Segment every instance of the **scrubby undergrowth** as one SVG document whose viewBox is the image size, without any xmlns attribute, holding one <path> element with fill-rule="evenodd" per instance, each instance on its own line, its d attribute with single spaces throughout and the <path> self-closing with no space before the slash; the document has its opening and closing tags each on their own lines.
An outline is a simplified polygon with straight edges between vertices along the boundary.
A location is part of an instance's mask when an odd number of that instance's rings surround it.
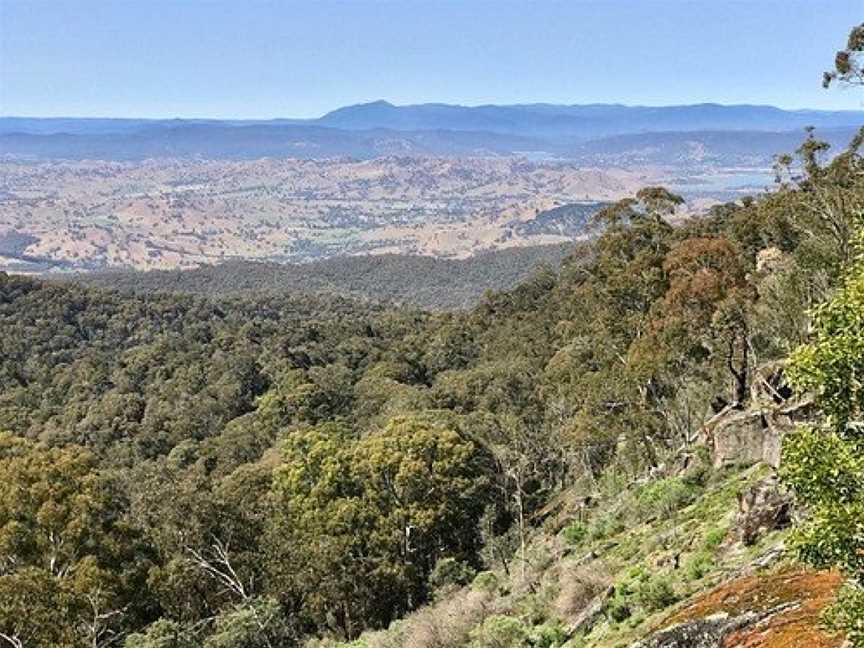
<svg viewBox="0 0 864 648">
<path fill-rule="evenodd" d="M 468 586 L 442 586 L 435 601 L 380 632 L 368 633 L 349 644 L 316 639 L 315 648 L 440 648 L 463 646 L 474 648 L 562 648 L 627 646 L 663 628 L 720 613 L 760 612 L 784 603 L 797 603 L 750 635 L 743 629 L 735 639 L 745 646 L 793 646 L 788 637 L 806 637 L 812 646 L 838 646 L 837 640 L 821 629 L 820 612 L 831 601 L 841 579 L 835 574 L 806 571 L 793 566 L 783 551 L 786 529 L 770 530 L 746 547 L 736 526 L 739 495 L 774 472 L 765 465 L 710 470 L 701 460 L 686 472 L 634 484 L 613 495 L 618 485 L 611 479 L 601 481 L 595 507 L 584 508 L 585 493 L 573 488 L 564 495 L 563 512 L 549 517 L 529 541 L 523 565 L 517 557 L 508 568 L 479 573 Z"/>
</svg>

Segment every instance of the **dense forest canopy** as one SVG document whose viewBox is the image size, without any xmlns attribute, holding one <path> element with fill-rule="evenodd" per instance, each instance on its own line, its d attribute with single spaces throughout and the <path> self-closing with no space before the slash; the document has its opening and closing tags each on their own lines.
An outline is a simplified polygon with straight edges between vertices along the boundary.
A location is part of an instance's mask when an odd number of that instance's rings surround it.
<svg viewBox="0 0 864 648">
<path fill-rule="evenodd" d="M 413 255 L 374 255 L 341 257 L 300 264 L 289 264 L 248 261 L 233 261 L 186 270 L 132 271 L 106 271 L 49 277 L 62 280 L 70 279 L 87 285 L 137 293 L 170 292 L 216 297 L 247 295 L 251 292 L 294 295 L 328 294 L 417 306 L 434 310 L 472 307 L 477 304 L 487 290 L 504 290 L 514 288 L 543 266 L 557 268 L 564 258 L 575 253 L 576 244 L 572 243 L 538 245 L 486 252 L 464 259 L 450 259 Z M 578 231 L 566 231 L 567 236 L 584 236 L 584 219 L 593 210 L 565 211 L 565 218 L 578 219 Z M 566 228 L 572 223 L 552 221 L 550 228 Z"/>
</svg>

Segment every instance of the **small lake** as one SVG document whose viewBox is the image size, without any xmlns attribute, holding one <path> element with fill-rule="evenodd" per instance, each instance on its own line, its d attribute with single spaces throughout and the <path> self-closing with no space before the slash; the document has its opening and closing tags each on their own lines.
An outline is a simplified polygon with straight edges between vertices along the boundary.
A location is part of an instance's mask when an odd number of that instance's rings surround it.
<svg viewBox="0 0 864 648">
<path fill-rule="evenodd" d="M 775 183 L 775 176 L 773 170 L 766 169 L 762 170 L 744 169 L 740 170 L 725 170 L 721 172 L 710 173 L 672 178 L 668 183 L 670 189 L 686 194 L 722 194 L 755 192 L 772 187 Z"/>
</svg>

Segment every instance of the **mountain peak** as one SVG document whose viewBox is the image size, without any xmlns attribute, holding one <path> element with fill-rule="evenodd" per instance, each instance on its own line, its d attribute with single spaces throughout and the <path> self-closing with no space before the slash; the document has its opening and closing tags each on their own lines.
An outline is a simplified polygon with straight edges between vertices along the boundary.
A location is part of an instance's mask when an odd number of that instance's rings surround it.
<svg viewBox="0 0 864 648">
<path fill-rule="evenodd" d="M 326 120 L 335 116 L 349 114 L 363 114 L 371 112 L 398 110 L 397 106 L 383 99 L 379 99 L 374 101 L 349 105 L 338 108 L 327 113 L 319 119 Z"/>
</svg>

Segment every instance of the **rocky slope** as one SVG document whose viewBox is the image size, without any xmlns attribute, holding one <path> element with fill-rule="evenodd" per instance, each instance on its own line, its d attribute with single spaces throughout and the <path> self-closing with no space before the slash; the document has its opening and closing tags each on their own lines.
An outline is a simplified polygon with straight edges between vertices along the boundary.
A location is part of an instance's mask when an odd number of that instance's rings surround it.
<svg viewBox="0 0 864 648">
<path fill-rule="evenodd" d="M 362 636 L 351 648 L 379 648 L 449 646 L 564 646 L 568 648 L 777 648 L 841 648 L 843 640 L 822 628 L 821 615 L 842 583 L 838 573 L 812 571 L 795 564 L 784 543 L 793 515 L 791 498 L 778 483 L 775 469 L 751 447 L 758 434 L 748 422 L 759 406 L 745 412 L 726 412 L 705 429 L 702 438 L 732 437 L 727 443 L 711 447 L 701 444 L 673 455 L 653 473 L 634 483 L 620 484 L 612 475 L 563 493 L 534 520 L 537 529 L 522 554 L 517 551 L 512 563 L 494 571 L 480 573 L 461 589 L 458 584 L 442 585 L 437 601 L 384 631 Z M 771 436 L 767 425 L 762 435 Z"/>
</svg>

